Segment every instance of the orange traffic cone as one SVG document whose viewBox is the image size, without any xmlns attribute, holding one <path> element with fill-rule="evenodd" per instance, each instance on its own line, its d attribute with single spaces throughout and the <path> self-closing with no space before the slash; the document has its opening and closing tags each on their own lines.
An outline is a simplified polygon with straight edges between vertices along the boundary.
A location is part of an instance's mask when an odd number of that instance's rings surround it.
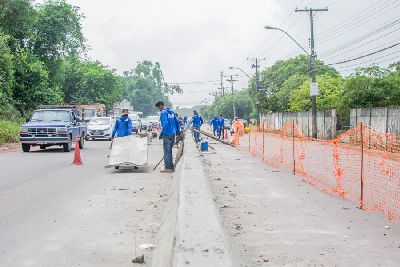
<svg viewBox="0 0 400 267">
<path fill-rule="evenodd" d="M 83 163 L 81 159 L 79 144 L 78 136 L 77 138 L 76 136 L 75 147 L 74 159 L 72 164 L 75 165 L 83 165 Z"/>
<path fill-rule="evenodd" d="M 228 140 L 229 136 L 228 138 L 228 129 L 225 129 L 224 139 L 227 140 Z"/>
</svg>

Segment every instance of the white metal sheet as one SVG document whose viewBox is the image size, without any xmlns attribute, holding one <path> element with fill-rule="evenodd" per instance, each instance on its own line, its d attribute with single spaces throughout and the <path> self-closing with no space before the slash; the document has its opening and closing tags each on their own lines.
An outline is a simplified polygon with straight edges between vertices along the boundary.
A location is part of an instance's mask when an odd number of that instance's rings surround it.
<svg viewBox="0 0 400 267">
<path fill-rule="evenodd" d="M 138 136 L 131 135 L 126 137 L 119 138 L 115 138 L 113 142 L 112 148 L 107 167 L 122 166 L 142 166 L 147 165 L 148 161 L 148 138 L 146 137 L 142 138 Z"/>
</svg>

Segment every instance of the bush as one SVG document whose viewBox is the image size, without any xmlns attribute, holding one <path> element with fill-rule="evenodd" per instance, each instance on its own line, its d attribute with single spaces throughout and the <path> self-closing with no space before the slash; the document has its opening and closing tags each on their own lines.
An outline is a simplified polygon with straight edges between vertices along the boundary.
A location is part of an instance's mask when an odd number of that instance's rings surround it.
<svg viewBox="0 0 400 267">
<path fill-rule="evenodd" d="M 19 134 L 21 123 L 20 121 L 15 122 L 0 120 L 0 144 L 3 143 L 9 143 L 18 142 Z"/>
</svg>

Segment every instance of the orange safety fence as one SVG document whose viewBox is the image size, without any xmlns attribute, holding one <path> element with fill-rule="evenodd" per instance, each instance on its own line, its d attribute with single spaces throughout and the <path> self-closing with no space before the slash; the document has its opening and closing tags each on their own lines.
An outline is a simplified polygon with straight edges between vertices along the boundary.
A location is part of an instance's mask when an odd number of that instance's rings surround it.
<svg viewBox="0 0 400 267">
<path fill-rule="evenodd" d="M 333 140 L 312 139 L 305 136 L 294 121 L 286 123 L 279 131 L 265 122 L 260 128 L 254 129 L 247 135 L 240 137 L 237 148 L 242 151 L 247 151 L 252 156 L 260 158 L 267 164 L 301 176 L 306 182 L 324 192 L 351 200 L 367 211 L 377 211 L 382 213 L 390 220 L 400 222 L 400 137 L 393 134 L 379 133 L 362 123 L 355 128 L 351 129 Z"/>
</svg>

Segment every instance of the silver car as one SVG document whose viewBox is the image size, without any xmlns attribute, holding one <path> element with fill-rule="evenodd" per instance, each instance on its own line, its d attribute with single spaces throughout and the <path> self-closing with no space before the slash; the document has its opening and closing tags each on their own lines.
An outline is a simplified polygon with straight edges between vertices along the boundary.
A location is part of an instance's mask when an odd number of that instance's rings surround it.
<svg viewBox="0 0 400 267">
<path fill-rule="evenodd" d="M 92 140 L 100 139 L 107 140 L 111 140 L 112 136 L 112 132 L 115 124 L 115 121 L 110 117 L 97 117 L 91 119 L 88 124 L 88 127 L 87 140 L 91 139 Z"/>
</svg>

